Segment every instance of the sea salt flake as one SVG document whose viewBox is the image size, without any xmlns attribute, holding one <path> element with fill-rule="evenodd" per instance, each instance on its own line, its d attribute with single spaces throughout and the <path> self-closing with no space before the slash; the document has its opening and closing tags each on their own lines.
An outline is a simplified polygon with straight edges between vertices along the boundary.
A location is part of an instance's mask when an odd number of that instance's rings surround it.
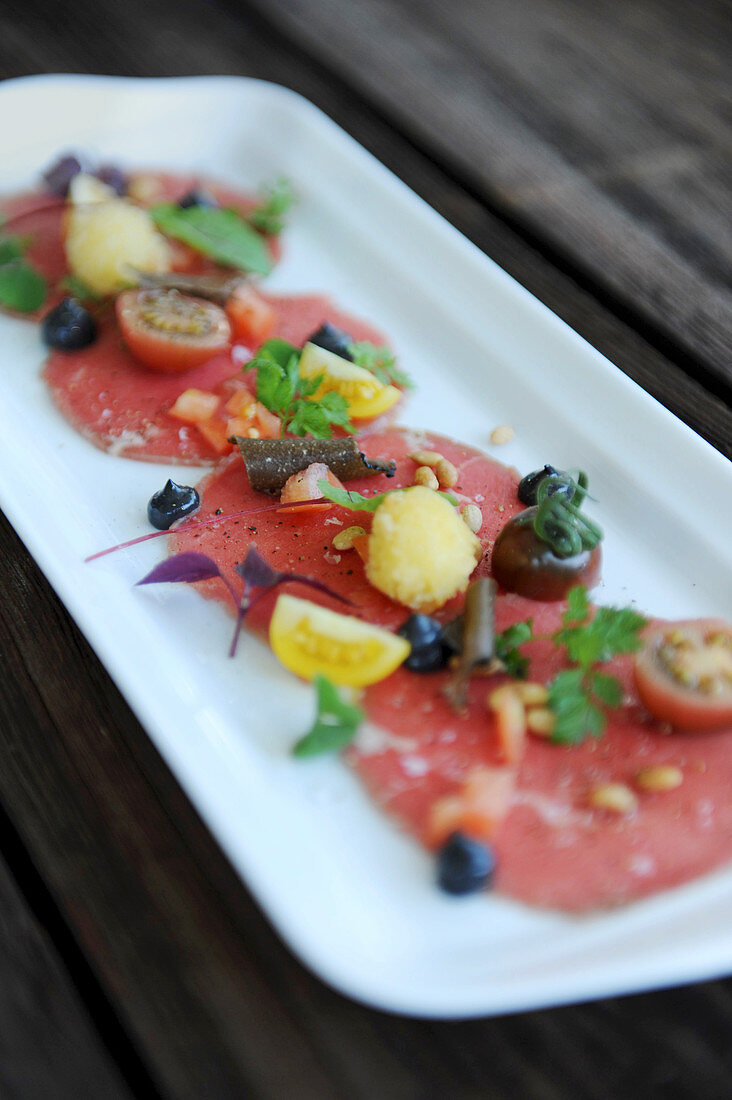
<svg viewBox="0 0 732 1100">
<path fill-rule="evenodd" d="M 401 766 L 404 772 L 409 776 L 415 778 L 421 777 L 427 774 L 429 770 L 429 763 L 422 757 L 407 755 L 402 758 L 401 762 Z"/>
</svg>

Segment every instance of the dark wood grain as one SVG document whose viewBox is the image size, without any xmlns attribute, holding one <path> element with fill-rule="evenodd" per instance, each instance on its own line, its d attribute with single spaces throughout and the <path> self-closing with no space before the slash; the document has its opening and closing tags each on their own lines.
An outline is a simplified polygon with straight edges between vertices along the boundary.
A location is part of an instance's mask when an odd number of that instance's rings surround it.
<svg viewBox="0 0 732 1100">
<path fill-rule="evenodd" d="M 107 1100 L 128 1100 L 132 1096 L 113 1057 L 103 1046 L 84 1000 L 41 920 L 32 911 L 4 859 L 0 858 L 0 1095 L 6 1100 L 74 1100 L 79 1096 L 103 1097 Z M 1 850 L 6 851 L 9 840 L 6 821 L 2 821 Z"/>
<path fill-rule="evenodd" d="M 256 0 L 256 5 L 424 147 L 497 212 L 522 229 L 555 260 L 571 263 L 577 277 L 628 316 L 644 323 L 659 347 L 685 364 L 690 373 L 712 378 L 729 394 L 732 383 L 732 237 L 729 214 L 732 209 L 732 135 L 724 73 L 732 61 L 730 5 L 713 1 L 697 7 L 666 0 L 606 0 L 588 5 L 581 0 L 491 0 L 446 4 L 441 0 L 329 0 Z"/>
<path fill-rule="evenodd" d="M 597 5 L 599 25 L 593 28 L 575 0 L 521 5 L 462 3 L 449 42 L 441 6 L 428 0 L 357 0 L 337 6 L 329 0 L 272 0 L 267 5 L 129 0 L 124 5 L 77 0 L 50 15 L 40 0 L 27 0 L 21 11 L 0 9 L 0 74 L 11 75 L 55 70 L 168 75 L 215 72 L 261 76 L 292 86 L 322 107 L 474 241 L 631 376 L 722 450 L 730 447 L 731 410 L 713 391 L 725 321 L 710 323 L 720 282 L 723 226 L 712 223 L 724 190 L 717 162 L 715 67 L 719 65 L 722 4 L 711 3 L 709 28 L 678 4 Z M 85 642 L 6 524 L 0 525 L 4 583 L 0 598 L 0 802 L 49 892 L 65 934 L 53 937 L 67 971 L 75 966 L 69 938 L 83 954 L 96 990 L 87 1000 L 108 1007 L 160 1094 L 167 1097 L 525 1097 L 529 1099 L 643 1096 L 720 1098 L 729 1095 L 732 982 L 723 982 L 487 1021 L 426 1022 L 394 1017 L 358 1006 L 324 986 L 297 963 L 272 932 Z M 476 142 L 483 141 L 481 84 L 497 107 L 476 169 Z M 643 56 L 655 47 L 654 87 L 642 95 Z M 543 219 L 575 205 L 577 222 L 560 231 Z M 543 80 L 551 83 L 556 101 L 534 114 Z M 613 195 L 614 186 L 633 178 L 632 201 Z M 597 93 L 590 75 L 607 41 Z M 658 267 L 646 239 L 670 262 Z M 522 50 L 538 72 L 521 73 Z M 491 18 L 497 42 L 487 42 L 486 19 Z M 702 214 L 694 194 L 709 195 Z M 402 43 L 385 41 L 393 27 Z M 389 72 L 392 55 L 404 71 Z"/>
</svg>

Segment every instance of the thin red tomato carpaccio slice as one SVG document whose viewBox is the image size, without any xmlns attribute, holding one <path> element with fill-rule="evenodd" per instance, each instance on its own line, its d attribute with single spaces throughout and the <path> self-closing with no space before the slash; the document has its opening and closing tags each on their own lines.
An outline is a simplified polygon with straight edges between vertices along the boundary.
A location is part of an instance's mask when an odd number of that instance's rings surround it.
<svg viewBox="0 0 732 1100">
<path fill-rule="evenodd" d="M 623 657 L 605 667 L 622 681 L 627 703 L 610 718 L 604 737 L 567 748 L 530 738 L 519 772 L 511 811 L 496 836 L 497 889 L 525 903 L 578 912 L 615 906 L 678 884 L 721 865 L 732 856 L 732 756 L 729 730 L 713 734 L 665 734 L 644 714 L 633 693 L 630 657 Z M 455 793 L 474 768 L 502 763 L 485 696 L 498 681 L 472 680 L 467 712 L 457 716 L 440 694 L 448 672 L 420 675 L 401 669 L 363 694 L 369 723 L 345 757 L 379 805 L 420 841 L 429 845 L 428 823 L 434 800 Z M 192 524 L 171 536 L 172 551 L 194 550 L 211 555 L 229 576 L 252 542 L 274 567 L 302 572 L 323 581 L 355 603 L 351 612 L 380 625 L 396 628 L 409 614 L 369 585 L 356 552 L 335 553 L 331 538 L 344 525 L 368 522 L 368 516 L 334 507 L 330 513 L 293 517 L 268 510 L 199 530 Z M 437 436 L 394 430 L 362 440 L 363 450 L 372 457 L 394 457 L 398 471 L 392 482 L 381 477 L 348 484 L 366 494 L 411 483 L 415 464 L 406 457 L 411 450 L 429 448 L 445 454 L 459 469 L 458 491 L 481 505 L 484 520 L 480 535 L 488 554 L 499 529 L 518 510 L 515 473 L 475 450 Z M 683 770 L 683 784 L 675 790 L 655 793 L 638 791 L 638 810 L 626 817 L 589 808 L 588 792 L 609 781 L 632 785 L 639 769 L 669 763 Z M 250 490 L 239 456 L 234 456 L 204 482 L 199 519 L 266 504 L 267 498 Z M 536 635 L 551 635 L 561 624 L 564 603 L 547 604 L 504 593 L 497 601 L 497 629 L 531 617 Z M 561 668 L 561 653 L 546 639 L 529 643 L 523 651 L 531 658 L 531 679 L 545 682 Z M 249 622 L 249 628 L 264 633 L 275 598 L 268 595 L 259 603 Z M 324 596 L 295 584 L 287 587 L 295 594 L 344 610 Z M 219 581 L 199 585 L 206 596 L 229 601 Z M 455 601 L 440 614 L 454 614 L 461 601 Z"/>
<path fill-rule="evenodd" d="M 102 321 L 97 341 L 76 353 L 52 352 L 43 373 L 55 403 L 66 419 L 82 434 L 99 448 L 124 457 L 146 461 L 191 464 L 212 463 L 221 457 L 194 426 L 183 423 L 167 414 L 177 397 L 189 387 L 218 393 L 223 403 L 231 394 L 230 385 L 245 384 L 253 390 L 254 376 L 242 376 L 241 366 L 224 352 L 203 365 L 180 374 L 167 374 L 149 369 L 136 361 L 125 347 L 113 316 Z M 272 334 L 299 346 L 326 320 L 348 331 L 356 339 L 382 344 L 385 338 L 370 325 L 337 309 L 327 297 L 318 295 L 298 296 L 262 295 L 277 310 L 278 322 Z M 396 415 L 397 405 L 389 412 Z"/>
</svg>

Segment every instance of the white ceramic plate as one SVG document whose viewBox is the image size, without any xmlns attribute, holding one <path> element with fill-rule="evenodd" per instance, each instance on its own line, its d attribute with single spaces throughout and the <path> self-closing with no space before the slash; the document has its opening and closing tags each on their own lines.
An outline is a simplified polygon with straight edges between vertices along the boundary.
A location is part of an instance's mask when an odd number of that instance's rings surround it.
<svg viewBox="0 0 732 1100">
<path fill-rule="evenodd" d="M 0 316 L 1 503 L 210 827 L 287 942 L 317 973 L 342 991 L 378 1007 L 415 1014 L 449 1016 L 506 1012 L 719 975 L 732 963 L 732 869 L 607 915 L 578 918 L 527 909 L 505 899 L 483 896 L 455 902 L 433 888 L 431 860 L 372 808 L 354 778 L 336 761 L 293 762 L 287 749 L 311 721 L 312 692 L 282 670 L 264 647 L 248 638 L 235 661 L 225 659 L 231 624 L 222 611 L 183 587 L 139 590 L 131 586 L 163 555 L 159 541 L 84 566 L 85 554 L 148 531 L 143 507 L 165 471 L 98 452 L 66 426 L 51 404 L 39 377 L 42 353 L 35 325 Z M 500 423 L 515 426 L 516 440 L 493 453 L 525 470 L 550 461 L 587 468 L 606 535 L 604 601 L 629 601 L 667 616 L 732 613 L 726 553 L 732 542 L 731 518 L 719 505 L 730 498 L 729 468 L 722 457 L 643 392 L 491 262 L 314 107 L 285 88 L 243 79 L 126 80 L 91 77 L 41 77 L 0 85 L 0 191 L 31 185 L 59 150 L 81 148 L 126 165 L 193 169 L 250 186 L 281 172 L 294 179 L 301 199 L 272 288 L 332 291 L 344 306 L 375 321 L 389 333 L 420 387 L 408 411 L 408 422 L 452 434 L 490 450 L 489 432 Z M 693 527 L 682 505 L 693 500 Z"/>
</svg>

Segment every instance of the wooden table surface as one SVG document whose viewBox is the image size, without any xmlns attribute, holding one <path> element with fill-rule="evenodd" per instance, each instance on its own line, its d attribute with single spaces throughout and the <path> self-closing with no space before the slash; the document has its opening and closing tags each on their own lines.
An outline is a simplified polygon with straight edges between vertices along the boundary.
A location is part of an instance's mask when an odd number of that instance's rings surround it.
<svg viewBox="0 0 732 1100">
<path fill-rule="evenodd" d="M 19 540 L 3 520 L 0 622 L 0 1094 L 1 1098 L 245 1097 L 520 1097 L 727 1097 L 731 1092 L 732 981 L 724 981 L 490 1020 L 427 1022 L 392 1016 L 351 1003 L 307 972 L 278 940 Z M 730 452 L 732 376 L 729 58 L 730 4 L 714 0 L 696 6 L 676 0 L 392 0 L 176 0 L 74 0 L 52 8 L 39 0 L 0 7 L 0 77 L 59 71 L 137 75 L 238 74 L 262 77 L 290 86 L 314 101 L 503 267 L 609 358 L 720 450 Z"/>
</svg>

